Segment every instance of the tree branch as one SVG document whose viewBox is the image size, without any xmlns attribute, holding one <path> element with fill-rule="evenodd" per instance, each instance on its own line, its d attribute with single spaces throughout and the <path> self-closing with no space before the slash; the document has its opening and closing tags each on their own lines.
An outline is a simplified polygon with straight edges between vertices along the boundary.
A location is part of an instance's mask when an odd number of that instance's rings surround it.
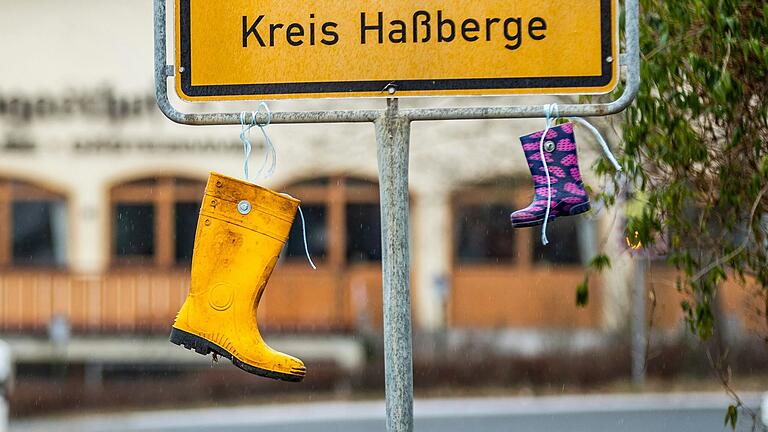
<svg viewBox="0 0 768 432">
<path fill-rule="evenodd" d="M 691 278 L 691 282 L 696 282 L 715 268 L 730 261 L 744 251 L 748 245 L 750 240 L 749 235 L 747 235 L 739 247 L 726 256 L 721 258 L 710 264 Z M 768 190 L 768 185 L 765 185 L 760 191 L 753 204 L 747 224 L 747 232 L 752 224 L 757 209 L 763 197 Z"/>
</svg>

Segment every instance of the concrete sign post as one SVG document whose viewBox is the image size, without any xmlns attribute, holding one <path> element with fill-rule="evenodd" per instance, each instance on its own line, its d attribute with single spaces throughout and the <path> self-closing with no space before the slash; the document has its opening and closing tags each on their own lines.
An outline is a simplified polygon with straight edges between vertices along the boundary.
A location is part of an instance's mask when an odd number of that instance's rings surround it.
<svg viewBox="0 0 768 432">
<path fill-rule="evenodd" d="M 523 0 L 512 3 L 496 0 L 482 2 L 426 0 L 417 8 L 405 0 L 346 2 L 326 0 L 311 3 L 283 0 L 213 2 L 206 0 L 175 0 L 175 65 L 167 63 L 166 0 L 154 0 L 156 98 L 161 111 L 174 122 L 190 125 L 241 125 L 240 112 L 191 114 L 178 111 L 168 99 L 168 80 L 173 77 L 178 95 L 187 101 L 290 98 L 301 97 L 387 97 L 387 109 L 272 112 L 269 120 L 275 124 L 368 122 L 376 126 L 381 200 L 383 293 L 387 427 L 390 432 L 413 431 L 413 386 L 411 330 L 408 179 L 409 132 L 411 122 L 431 120 L 545 118 L 546 105 L 462 108 L 399 109 L 396 96 L 473 94 L 577 94 L 610 92 L 622 77 L 624 93 L 610 104 L 559 104 L 560 117 L 604 116 L 621 112 L 634 100 L 640 85 L 639 56 L 639 0 L 625 0 L 625 48 L 619 50 L 616 1 L 608 0 Z M 257 111 L 255 121 L 265 123 L 269 114 Z"/>
</svg>

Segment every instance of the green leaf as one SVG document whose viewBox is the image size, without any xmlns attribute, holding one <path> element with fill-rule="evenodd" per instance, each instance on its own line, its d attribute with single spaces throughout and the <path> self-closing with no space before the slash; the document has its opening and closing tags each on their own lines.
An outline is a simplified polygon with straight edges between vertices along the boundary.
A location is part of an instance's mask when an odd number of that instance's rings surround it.
<svg viewBox="0 0 768 432">
<path fill-rule="evenodd" d="M 598 271 L 602 271 L 605 269 L 611 269 L 611 260 L 607 255 L 603 254 L 599 254 L 592 259 L 589 265 L 591 267 Z"/>
<path fill-rule="evenodd" d="M 683 300 L 681 303 L 681 308 L 687 315 L 692 309 L 690 302 L 687 300 Z"/>
<path fill-rule="evenodd" d="M 736 405 L 730 405 L 727 410 L 726 416 L 725 417 L 724 426 L 730 425 L 731 429 L 735 431 L 738 418 L 738 411 Z"/>
<path fill-rule="evenodd" d="M 576 295 L 576 302 L 577 306 L 582 308 L 587 306 L 589 302 L 589 277 L 587 276 L 582 283 L 577 286 Z"/>
</svg>

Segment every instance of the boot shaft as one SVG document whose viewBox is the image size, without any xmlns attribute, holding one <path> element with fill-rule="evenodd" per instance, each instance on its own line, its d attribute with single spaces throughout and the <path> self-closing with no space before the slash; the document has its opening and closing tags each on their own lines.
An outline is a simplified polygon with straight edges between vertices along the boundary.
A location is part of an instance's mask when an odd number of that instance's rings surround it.
<svg viewBox="0 0 768 432">
<path fill-rule="evenodd" d="M 209 177 L 203 202 L 201 206 L 200 221 L 204 223 L 204 218 L 212 218 L 227 222 L 264 234 L 284 243 L 287 239 L 300 202 L 296 199 L 285 194 L 281 194 L 251 183 L 212 172 Z"/>
<path fill-rule="evenodd" d="M 579 167 L 576 145 L 572 123 L 567 123 L 550 128 L 544 138 L 544 156 L 547 163 L 546 170 L 541 159 L 540 143 L 544 130 L 520 137 L 521 142 L 529 168 L 537 195 L 546 198 L 547 194 L 547 168 L 549 172 L 550 178 L 549 182 L 553 190 L 553 195 L 559 190 L 567 191 L 575 186 L 581 187 L 582 179 Z"/>
<path fill-rule="evenodd" d="M 193 282 L 190 290 L 195 293 L 209 290 L 223 272 L 231 272 L 227 279 L 244 287 L 253 287 L 258 291 L 262 290 L 272 271 L 279 255 L 288 237 L 299 203 L 296 199 L 250 183 L 211 172 L 206 189 L 199 217 L 192 263 Z"/>
</svg>

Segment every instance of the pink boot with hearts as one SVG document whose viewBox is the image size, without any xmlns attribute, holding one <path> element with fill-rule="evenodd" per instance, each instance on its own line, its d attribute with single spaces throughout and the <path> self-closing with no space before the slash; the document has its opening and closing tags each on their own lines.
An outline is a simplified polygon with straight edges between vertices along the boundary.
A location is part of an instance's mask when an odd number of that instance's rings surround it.
<svg viewBox="0 0 768 432">
<path fill-rule="evenodd" d="M 544 150 L 546 165 L 542 162 L 540 147 L 541 138 L 544 131 L 533 133 L 520 138 L 531 173 L 534 184 L 535 195 L 530 205 L 511 214 L 511 222 L 513 227 L 528 227 L 542 224 L 545 218 L 548 202 L 548 193 L 551 197 L 549 221 L 553 220 L 559 217 L 577 215 L 590 210 L 590 202 L 583 185 L 578 163 L 575 138 L 573 132 L 573 124 L 567 123 L 549 129 L 544 140 Z M 547 179 L 547 171 L 549 175 L 549 183 Z"/>
</svg>

